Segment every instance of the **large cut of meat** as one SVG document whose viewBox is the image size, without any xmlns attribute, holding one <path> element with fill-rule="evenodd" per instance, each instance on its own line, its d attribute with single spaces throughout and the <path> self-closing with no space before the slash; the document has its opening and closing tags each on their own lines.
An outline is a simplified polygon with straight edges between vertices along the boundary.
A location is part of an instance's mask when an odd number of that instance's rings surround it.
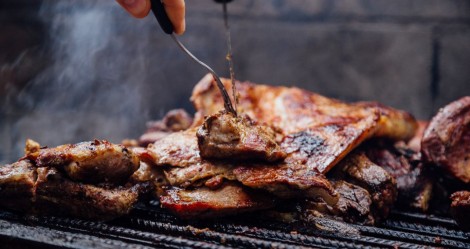
<svg viewBox="0 0 470 249">
<path fill-rule="evenodd" d="M 466 183 L 470 183 L 470 96 L 467 96 L 451 103 L 440 110 L 433 118 L 426 129 L 421 144 L 421 150 L 425 159 L 426 160 L 439 166 L 445 170 L 452 176 Z"/>
<path fill-rule="evenodd" d="M 365 140 L 372 137 L 384 137 L 396 140 L 408 140 L 414 135 L 417 125 L 414 119 L 410 114 L 374 103 L 364 103 L 348 104 L 297 88 L 279 87 L 255 84 L 247 82 L 240 82 L 236 84 L 239 92 L 239 113 L 244 113 L 257 122 L 270 126 L 278 133 L 285 138 L 281 145 L 288 154 L 285 162 L 304 164 L 308 169 L 322 173 L 326 173 L 349 152 Z M 194 89 L 191 99 L 197 110 L 193 127 L 200 126 L 204 122 L 204 117 L 216 113 L 223 108 L 223 100 L 212 77 L 208 75 L 201 80 Z M 230 90 L 231 86 L 230 80 L 222 79 L 225 86 Z"/>
<path fill-rule="evenodd" d="M 64 171 L 73 180 L 90 183 L 106 182 L 111 183 L 121 183 L 126 181 L 139 167 L 139 158 L 131 151 L 127 148 L 121 145 L 116 145 L 104 140 L 95 140 L 90 142 L 84 142 L 76 144 L 69 144 L 63 145 L 53 148 L 47 148 L 41 149 L 37 152 L 27 156 L 35 161 L 37 167 L 55 167 Z"/>
</svg>

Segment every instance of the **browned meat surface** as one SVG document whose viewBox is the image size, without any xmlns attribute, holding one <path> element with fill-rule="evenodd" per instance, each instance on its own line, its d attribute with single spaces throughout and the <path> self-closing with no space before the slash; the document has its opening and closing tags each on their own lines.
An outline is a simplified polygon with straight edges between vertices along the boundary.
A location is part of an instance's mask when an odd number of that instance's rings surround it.
<svg viewBox="0 0 470 249">
<path fill-rule="evenodd" d="M 395 178 L 388 173 L 385 169 L 375 164 L 361 151 L 355 151 L 349 155 L 342 161 L 338 165 L 335 169 L 334 177 L 338 179 L 343 179 L 349 182 L 360 186 L 368 190 L 372 198 L 373 206 L 373 214 L 376 220 L 380 220 L 387 217 L 397 197 L 397 187 Z"/>
<path fill-rule="evenodd" d="M 160 197 L 161 205 L 181 217 L 186 219 L 193 218 L 198 218 L 215 217 L 241 213 L 258 210 L 267 209 L 273 207 L 275 201 L 267 194 L 251 190 L 234 183 L 227 183 L 215 190 L 204 187 L 192 190 L 187 190 L 176 188 L 172 188 L 165 190 L 165 194 Z"/>
<path fill-rule="evenodd" d="M 204 122 L 197 132 L 198 143 L 200 151 L 200 156 L 204 158 L 226 159 L 237 160 L 248 160 L 252 159 L 256 160 L 272 162 L 284 159 L 286 155 L 275 141 L 275 134 L 273 130 L 265 126 L 256 124 L 247 117 L 239 116 L 229 113 L 223 111 L 206 117 Z"/>
<path fill-rule="evenodd" d="M 421 145 L 421 150 L 425 160 L 440 166 L 452 176 L 466 183 L 470 183 L 470 96 L 466 96 L 440 109 L 436 116 L 434 116 L 425 131 Z"/>
<path fill-rule="evenodd" d="M 398 196 L 397 204 L 402 207 L 416 209 L 425 212 L 428 210 L 433 190 L 433 179 L 429 173 L 425 172 L 425 168 L 420 160 L 416 160 L 417 158 L 416 153 L 412 150 L 406 148 L 398 148 L 389 143 L 383 143 L 383 141 L 370 143 L 363 147 L 368 158 L 373 162 L 382 167 L 397 180 Z"/>
<path fill-rule="evenodd" d="M 97 186 L 93 185 L 74 182 L 64 177 L 54 168 L 43 167 L 37 169 L 38 173 L 38 177 L 36 185 L 36 192 L 35 211 L 41 214 L 64 215 L 71 215 L 77 217 L 89 219 L 107 220 L 115 218 L 123 215 L 129 213 L 138 198 L 138 191 L 133 188 Z"/>
<path fill-rule="evenodd" d="M 109 183 L 123 183 L 139 168 L 139 158 L 131 151 L 127 148 L 121 145 L 116 145 L 104 140 L 96 140 L 91 142 L 84 142 L 76 144 L 71 144 L 63 145 L 53 148 L 49 148 L 41 149 L 35 161 L 37 167 L 54 167 L 64 171 L 72 180 L 90 183 L 108 182 Z"/>
<path fill-rule="evenodd" d="M 334 204 L 337 202 L 338 198 L 337 194 L 331 184 L 324 175 L 309 170 L 303 165 L 293 165 L 281 164 L 276 166 L 268 165 L 242 166 L 234 168 L 233 173 L 238 181 L 239 181 L 244 185 L 252 188 L 263 189 L 281 198 L 293 198 L 297 197 L 316 198 L 320 198 L 329 204 Z"/>
<path fill-rule="evenodd" d="M 148 146 L 147 151 L 142 154 L 142 158 L 147 161 L 161 167 L 165 167 L 165 173 L 170 184 L 174 186 L 187 187 L 195 184 L 200 187 L 201 181 L 205 181 L 217 176 L 223 178 L 231 180 L 236 180 L 249 187 L 263 189 L 268 191 L 275 195 L 285 198 L 291 198 L 300 196 L 319 197 L 324 198 L 330 203 L 335 203 L 337 199 L 335 192 L 328 180 L 321 174 L 307 169 L 305 165 L 280 163 L 276 164 L 246 163 L 236 162 L 232 163 L 215 160 L 202 159 L 199 154 L 194 128 L 186 131 L 174 133 Z"/>
<path fill-rule="evenodd" d="M 332 183 L 339 196 L 338 202 L 334 205 L 329 205 L 321 200 L 307 199 L 299 203 L 300 217 L 303 220 L 308 221 L 312 219 L 312 217 L 324 217 L 322 216 L 332 217 L 336 219 L 341 219 L 348 222 L 366 224 L 374 224 L 375 221 L 371 211 L 372 207 L 372 199 L 368 191 L 362 187 L 339 180 Z"/>
<path fill-rule="evenodd" d="M 24 211 L 29 211 L 33 202 L 35 193 L 35 184 L 37 176 L 35 167 L 33 165 L 30 161 L 25 159 L 18 162 L 0 167 L 0 206 L 13 210 Z"/>
<path fill-rule="evenodd" d="M 458 224 L 465 228 L 470 229 L 470 191 L 458 191 L 460 192 L 453 193 L 451 196 L 452 203 L 451 204 L 451 212 Z"/>
<path fill-rule="evenodd" d="M 293 162 L 304 164 L 310 169 L 322 173 L 326 173 L 347 154 L 365 140 L 371 137 L 385 137 L 398 140 L 408 140 L 415 134 L 416 122 L 412 116 L 406 113 L 373 103 L 348 104 L 297 88 L 278 87 L 263 85 L 257 85 L 247 82 L 240 82 L 237 86 L 239 93 L 239 112 L 246 114 L 255 121 L 270 126 L 277 132 L 283 136 L 288 136 L 286 143 L 282 148 L 286 148 L 288 155 L 286 162 Z M 203 117 L 216 113 L 223 108 L 223 100 L 211 76 L 205 76 L 195 88 L 191 98 L 197 110 L 196 119 L 193 125 L 195 127 L 203 123 Z M 230 80 L 223 79 L 224 86 L 231 88 Z"/>
<path fill-rule="evenodd" d="M 139 142 L 140 146 L 145 146 L 156 141 L 173 132 L 185 130 L 189 128 L 193 122 L 192 118 L 185 110 L 181 109 L 176 109 L 170 111 L 166 114 L 162 120 L 147 123 L 147 131 L 140 137 Z"/>
</svg>

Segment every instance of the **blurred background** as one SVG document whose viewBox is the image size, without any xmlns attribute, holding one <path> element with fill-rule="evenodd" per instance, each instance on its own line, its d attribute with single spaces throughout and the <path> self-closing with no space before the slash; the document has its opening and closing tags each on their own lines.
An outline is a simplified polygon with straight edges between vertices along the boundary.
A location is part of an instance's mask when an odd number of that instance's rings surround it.
<svg viewBox="0 0 470 249">
<path fill-rule="evenodd" d="M 145 122 L 161 118 L 169 109 L 182 108 L 193 111 L 189 98 L 193 87 L 206 73 L 201 67 L 190 61 L 160 29 L 152 15 L 140 20 L 132 18 L 112 0 L 91 1 L 79 0 L 58 1 L 54 0 L 0 0 L 0 163 L 12 162 L 22 155 L 25 138 L 31 138 L 45 145 L 52 146 L 97 138 L 118 142 L 125 138 L 137 138 L 145 129 Z M 464 95 L 470 95 L 470 0 L 235 0 L 228 5 L 236 78 L 264 84 L 297 86 L 346 101 L 375 100 L 410 112 L 420 119 L 428 119 L 442 106 Z M 180 38 L 194 54 L 214 68 L 220 75 L 229 76 L 226 59 L 226 43 L 222 15 L 222 6 L 211 0 L 187 0 L 187 32 Z"/>
</svg>

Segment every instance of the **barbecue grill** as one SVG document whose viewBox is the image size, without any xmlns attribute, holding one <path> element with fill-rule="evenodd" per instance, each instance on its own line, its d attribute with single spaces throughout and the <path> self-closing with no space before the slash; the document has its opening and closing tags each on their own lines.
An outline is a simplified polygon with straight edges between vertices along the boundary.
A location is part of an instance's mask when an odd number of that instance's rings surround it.
<svg viewBox="0 0 470 249">
<path fill-rule="evenodd" d="M 310 226 L 290 225 L 273 221 L 259 220 L 255 217 L 237 218 L 229 218 L 196 222 L 180 220 L 159 207 L 158 202 L 152 201 L 148 203 L 140 203 L 131 214 L 111 222 L 105 222 L 88 221 L 69 218 L 52 217 L 24 216 L 4 211 L 0 211 L 0 239 L 3 245 L 7 244 L 14 248 L 42 247 L 63 248 L 146 248 L 151 247 L 174 248 L 299 248 L 304 247 L 327 248 L 424 248 L 433 247 L 456 248 L 470 248 L 470 233 L 460 230 L 454 221 L 447 217 L 407 212 L 393 212 L 388 220 L 376 227 L 352 224 L 348 224 L 353 228 L 358 230 L 358 234 L 331 232 L 320 230 Z"/>
<path fill-rule="evenodd" d="M 111 1 L 50 1 L 2 0 L 0 4 L 0 26 L 5 27 L 0 42 L 0 165 L 14 161 L 22 155 L 24 140 L 30 137 L 50 146 L 66 143 L 89 140 L 97 136 L 117 142 L 124 138 L 138 137 L 149 119 L 156 119 L 169 109 L 178 107 L 191 108 L 188 99 L 192 88 L 189 84 L 198 81 L 204 72 L 187 60 L 167 37 L 157 33 L 155 20 L 138 22 L 124 17 L 125 13 Z M 443 105 L 464 95 L 469 95 L 469 50 L 470 2 L 441 0 L 428 4 L 410 0 L 400 0 L 400 4 L 389 4 L 379 1 L 356 0 L 349 3 L 342 1 L 264 1 L 239 0 L 231 11 L 236 72 L 240 79 L 263 83 L 282 84 L 293 82 L 297 86 L 348 101 L 372 99 L 412 112 L 418 119 L 428 119 Z M 212 220 L 183 221 L 161 208 L 157 201 L 140 202 L 130 214 L 109 222 L 90 221 L 64 217 L 26 215 L 0 210 L 0 248 L 248 248 L 425 248 L 429 247 L 470 248 L 470 233 L 460 229 L 451 217 L 395 210 L 386 221 L 376 226 L 348 224 L 356 233 L 324 231 L 311 225 L 287 224 L 262 218 L 256 214 Z M 188 19 L 192 25 L 183 39 L 187 45 L 219 72 L 227 71 L 224 57 L 226 50 L 222 28 L 221 7 L 209 1 L 188 1 Z M 133 49 L 122 45 L 132 42 L 142 49 Z M 134 56 L 140 64 L 126 61 Z M 64 98 L 64 89 L 72 94 Z"/>
</svg>

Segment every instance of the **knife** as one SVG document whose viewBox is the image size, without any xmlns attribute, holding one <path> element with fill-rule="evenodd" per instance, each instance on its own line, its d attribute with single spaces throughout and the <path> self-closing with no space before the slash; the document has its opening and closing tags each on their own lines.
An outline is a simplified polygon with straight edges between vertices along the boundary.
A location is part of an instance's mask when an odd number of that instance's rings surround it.
<svg viewBox="0 0 470 249">
<path fill-rule="evenodd" d="M 232 104 L 232 102 L 225 88 L 225 87 L 221 81 L 219 76 L 215 72 L 215 71 L 206 64 L 201 61 L 188 50 L 179 40 L 173 32 L 174 31 L 173 26 L 168 17 L 165 11 L 164 6 L 161 0 L 151 0 L 151 7 L 152 11 L 156 18 L 160 26 L 165 33 L 170 35 L 175 42 L 182 51 L 186 54 L 194 61 L 203 67 L 210 72 L 215 80 L 224 100 L 224 107 L 226 111 L 232 113 L 237 117 L 237 113 Z"/>
</svg>

